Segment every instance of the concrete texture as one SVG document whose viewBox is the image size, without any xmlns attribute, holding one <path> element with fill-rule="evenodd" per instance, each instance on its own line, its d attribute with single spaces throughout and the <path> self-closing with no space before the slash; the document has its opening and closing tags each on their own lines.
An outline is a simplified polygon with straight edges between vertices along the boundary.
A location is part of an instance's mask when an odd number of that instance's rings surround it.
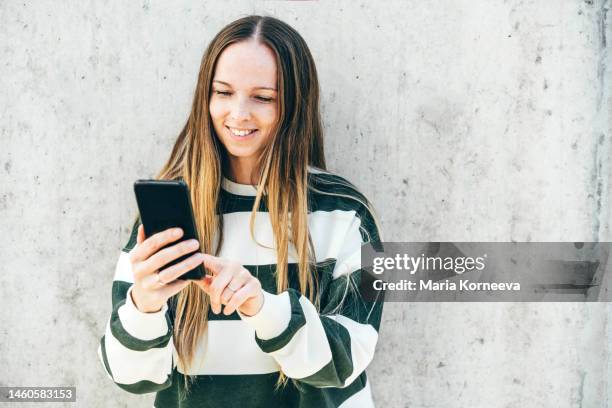
<svg viewBox="0 0 612 408">
<path fill-rule="evenodd" d="M 320 75 L 329 168 L 351 178 L 376 204 L 387 240 L 408 241 L 612 241 L 610 195 L 612 28 L 609 0 L 503 0 L 284 1 L 233 2 L 9 1 L 0 2 L 0 113 L 0 244 L 2 263 L 0 270 L 0 385 L 77 385 L 78 407 L 150 407 L 153 396 L 134 396 L 121 391 L 107 379 L 97 359 L 96 348 L 110 312 L 110 290 L 114 265 L 136 209 L 131 186 L 134 179 L 153 175 L 162 164 L 188 113 L 202 52 L 213 35 L 225 24 L 248 13 L 272 14 L 292 24 L 305 37 L 315 57 Z M 437 304 L 387 304 L 377 356 L 369 370 L 378 407 L 612 407 L 610 304 L 469 304 L 441 303 Z"/>
</svg>

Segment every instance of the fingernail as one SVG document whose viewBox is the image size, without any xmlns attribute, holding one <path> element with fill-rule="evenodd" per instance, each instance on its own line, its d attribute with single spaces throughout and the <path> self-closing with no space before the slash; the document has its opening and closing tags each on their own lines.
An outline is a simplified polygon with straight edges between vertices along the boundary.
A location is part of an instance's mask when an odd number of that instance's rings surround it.
<svg viewBox="0 0 612 408">
<path fill-rule="evenodd" d="M 175 228 L 173 231 L 173 236 L 178 237 L 182 235 L 182 229 L 180 228 Z"/>
</svg>

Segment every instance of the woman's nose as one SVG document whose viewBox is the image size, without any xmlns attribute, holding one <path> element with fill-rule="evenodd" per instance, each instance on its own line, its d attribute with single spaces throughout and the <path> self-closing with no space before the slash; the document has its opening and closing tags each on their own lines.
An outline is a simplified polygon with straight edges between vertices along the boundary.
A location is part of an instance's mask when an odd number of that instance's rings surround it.
<svg viewBox="0 0 612 408">
<path fill-rule="evenodd" d="M 243 98 L 238 97 L 233 105 L 231 109 L 231 119 L 237 121 L 246 120 L 250 119 L 250 112 L 248 106 L 247 101 Z"/>
</svg>

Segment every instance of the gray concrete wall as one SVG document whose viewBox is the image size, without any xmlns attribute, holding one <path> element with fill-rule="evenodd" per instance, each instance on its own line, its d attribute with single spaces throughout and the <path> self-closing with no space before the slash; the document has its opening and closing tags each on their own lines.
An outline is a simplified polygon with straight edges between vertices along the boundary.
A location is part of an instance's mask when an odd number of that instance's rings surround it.
<svg viewBox="0 0 612 408">
<path fill-rule="evenodd" d="M 612 240 L 610 194 L 611 29 L 609 0 L 452 0 L 192 2 L 110 1 L 4 1 L 0 2 L 0 245 L 2 262 L 0 268 L 0 385 L 77 385 L 79 407 L 149 407 L 153 396 L 130 396 L 109 382 L 96 358 L 96 348 L 110 312 L 110 288 L 115 262 L 135 212 L 132 184 L 134 179 L 153 175 L 161 165 L 188 113 L 202 51 L 221 26 L 248 13 L 272 14 L 292 24 L 305 37 L 315 57 L 320 75 L 329 168 L 351 178 L 376 204 L 388 241 L 547 241 Z M 610 305 L 575 303 L 437 304 L 387 304 L 376 358 L 369 370 L 378 407 L 612 407 Z"/>
</svg>

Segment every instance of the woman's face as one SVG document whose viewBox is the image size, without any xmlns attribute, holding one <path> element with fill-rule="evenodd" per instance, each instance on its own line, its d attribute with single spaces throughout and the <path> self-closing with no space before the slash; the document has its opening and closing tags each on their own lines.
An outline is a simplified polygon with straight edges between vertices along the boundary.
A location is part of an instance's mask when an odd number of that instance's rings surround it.
<svg viewBox="0 0 612 408">
<path fill-rule="evenodd" d="M 222 52 L 217 62 L 213 78 L 209 109 L 216 135 L 227 150 L 232 166 L 248 166 L 249 171 L 253 171 L 259 153 L 269 141 L 272 129 L 277 120 L 277 71 L 274 53 L 265 45 L 252 41 L 243 41 L 231 45 Z"/>
</svg>

